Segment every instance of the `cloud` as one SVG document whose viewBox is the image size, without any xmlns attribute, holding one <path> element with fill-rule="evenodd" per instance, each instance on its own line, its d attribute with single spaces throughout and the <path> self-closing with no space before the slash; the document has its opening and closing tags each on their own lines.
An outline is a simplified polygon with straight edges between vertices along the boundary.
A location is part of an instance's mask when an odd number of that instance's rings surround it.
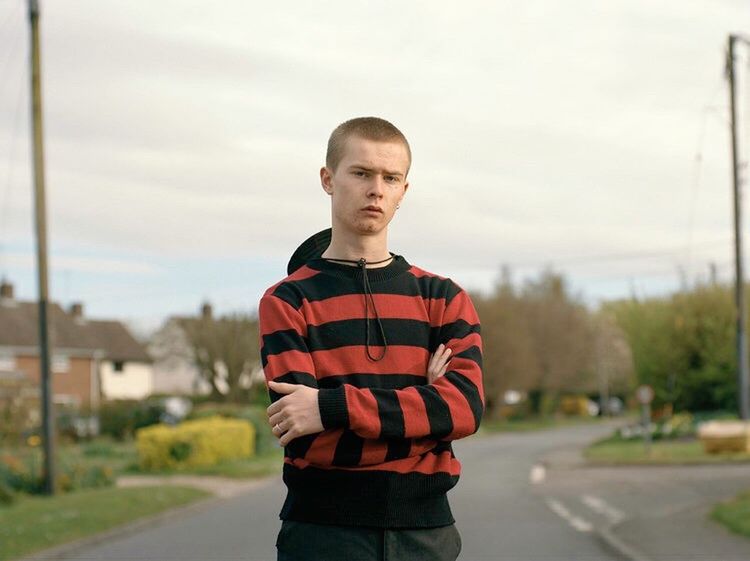
<svg viewBox="0 0 750 561">
<path fill-rule="evenodd" d="M 52 255 L 50 259 L 52 272 L 76 272 L 98 274 L 123 274 L 139 276 L 160 274 L 160 267 L 152 263 L 120 260 L 116 259 L 99 258 L 63 255 Z M 36 256 L 28 253 L 9 253 L 4 254 L 4 261 L 10 266 L 25 270 L 36 267 Z"/>
<path fill-rule="evenodd" d="M 68 263 L 92 273 L 100 256 L 119 272 L 161 279 L 157 264 L 170 259 L 176 268 L 214 258 L 256 263 L 283 262 L 301 240 L 329 224 L 329 200 L 320 190 L 317 173 L 331 128 L 348 117 L 364 114 L 385 115 L 405 131 L 413 148 L 412 186 L 390 232 L 391 246 L 417 265 L 486 285 L 500 263 L 518 263 L 519 275 L 533 264 L 559 263 L 585 288 L 612 295 L 615 283 L 592 282 L 597 275 L 618 275 L 623 292 L 633 274 L 649 286 L 649 273 L 725 259 L 722 245 L 690 253 L 689 246 L 726 237 L 731 230 L 728 136 L 720 114 L 726 103 L 722 72 L 726 33 L 748 14 L 742 2 L 616 0 L 611 2 L 482 1 L 460 10 L 450 2 L 408 3 L 335 0 L 295 4 L 229 1 L 218 7 L 192 0 L 147 3 L 71 0 L 43 5 L 43 63 L 50 239 L 70 255 L 95 252 L 93 264 Z M 33 233 L 27 132 L 13 133 L 16 122 L 27 123 L 26 104 L 17 113 L 17 91 L 25 91 L 25 59 L 12 60 L 0 95 L 0 217 L 11 217 L 0 228 L 3 247 L 27 244 Z M 615 254 L 638 251 L 644 258 L 616 264 L 573 265 L 565 257 Z M 23 33 L 0 35 L 0 53 L 13 51 Z M 689 248 L 655 260 L 644 255 L 656 247 Z M 710 103 L 720 109 L 704 122 L 703 107 Z M 17 171 L 5 186 L 5 162 Z M 13 27 L 24 26 L 22 9 Z M 9 267 L 26 267 L 14 257 Z M 191 296 L 186 282 L 183 306 Z"/>
</svg>

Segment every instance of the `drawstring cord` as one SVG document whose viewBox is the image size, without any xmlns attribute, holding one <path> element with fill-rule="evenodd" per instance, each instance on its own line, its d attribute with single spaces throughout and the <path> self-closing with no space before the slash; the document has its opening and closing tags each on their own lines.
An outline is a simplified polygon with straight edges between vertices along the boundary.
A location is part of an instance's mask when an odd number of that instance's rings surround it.
<svg viewBox="0 0 750 561">
<path fill-rule="evenodd" d="M 366 352 L 369 359 L 376 362 L 382 360 L 385 356 L 388 346 L 383 326 L 378 314 L 374 299 L 373 293 L 368 279 L 366 266 L 368 263 L 364 257 L 357 260 L 351 260 L 328 258 L 321 258 L 330 261 L 353 263 L 362 269 L 363 275 L 363 282 L 365 305 L 366 344 Z M 370 335 L 369 312 L 368 291 L 372 305 L 376 321 L 378 325 L 383 343 L 383 350 L 381 355 L 376 358 L 370 352 Z M 370 262 L 370 264 L 379 264 L 393 259 L 393 255 L 389 258 L 375 262 Z"/>
</svg>

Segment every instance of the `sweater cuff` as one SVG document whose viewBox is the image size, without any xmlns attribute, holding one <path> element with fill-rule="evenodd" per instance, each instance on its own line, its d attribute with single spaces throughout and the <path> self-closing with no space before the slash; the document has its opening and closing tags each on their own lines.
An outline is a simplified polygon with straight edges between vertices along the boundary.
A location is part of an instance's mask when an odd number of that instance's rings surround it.
<svg viewBox="0 0 750 561">
<path fill-rule="evenodd" d="M 336 388 L 328 389 L 320 389 L 318 392 L 318 403 L 321 419 L 324 429 L 331 429 L 349 426 L 349 418 L 346 403 L 345 389 L 343 385 Z"/>
</svg>

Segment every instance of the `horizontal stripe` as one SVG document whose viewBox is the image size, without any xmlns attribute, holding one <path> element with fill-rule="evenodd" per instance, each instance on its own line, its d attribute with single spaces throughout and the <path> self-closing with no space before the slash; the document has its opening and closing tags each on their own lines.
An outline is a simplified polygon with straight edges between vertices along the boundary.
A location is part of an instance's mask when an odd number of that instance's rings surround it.
<svg viewBox="0 0 750 561">
<path fill-rule="evenodd" d="M 365 292 L 363 282 L 352 279 L 340 279 L 333 282 L 329 275 L 320 273 L 311 277 L 289 283 L 285 282 L 278 286 L 273 293 L 281 292 L 285 300 L 289 301 L 290 305 L 298 309 L 302 306 L 303 300 L 310 302 L 324 301 L 334 297 L 338 297 L 349 294 L 362 296 Z M 384 282 L 371 282 L 372 292 L 380 294 L 396 294 L 404 296 L 423 296 L 419 284 L 414 277 L 407 273 Z"/>
<path fill-rule="evenodd" d="M 346 295 L 356 295 L 361 298 L 365 291 L 361 280 L 348 279 L 343 282 L 331 282 L 330 276 L 322 273 L 316 273 L 303 278 L 298 277 L 293 280 L 289 278 L 276 285 L 271 294 L 283 300 L 296 309 L 300 309 L 305 301 L 312 303 Z M 372 293 L 377 294 L 390 294 L 410 297 L 417 296 L 434 300 L 443 299 L 447 306 L 461 290 L 452 280 L 436 276 L 432 276 L 417 268 L 413 268 L 418 274 L 408 273 L 384 282 L 371 281 Z"/>
<path fill-rule="evenodd" d="M 295 329 L 302 337 L 306 336 L 306 321 L 303 315 L 298 311 L 282 300 L 271 295 L 267 295 L 262 298 L 259 304 L 259 316 L 263 318 L 260 327 L 260 335 L 267 335 L 280 330 Z"/>
<path fill-rule="evenodd" d="M 473 345 L 455 355 L 455 356 L 462 359 L 469 359 L 480 367 L 480 370 L 483 366 L 483 362 L 481 349 L 477 345 Z"/>
<path fill-rule="evenodd" d="M 365 314 L 365 301 L 362 293 L 337 296 L 321 301 L 312 301 L 304 305 L 304 314 L 308 325 L 318 325 L 332 321 L 338 321 L 356 318 L 363 318 Z M 372 297 L 380 318 L 402 318 L 419 320 L 428 323 L 429 319 L 424 301 L 420 294 L 409 295 L 374 293 Z M 373 304 L 368 294 L 369 316 L 373 316 Z"/>
<path fill-rule="evenodd" d="M 308 326 L 308 344 L 310 351 L 326 350 L 334 348 L 364 344 L 366 340 L 366 323 L 364 319 L 353 319 L 341 321 L 330 322 L 317 326 Z M 415 320 L 386 318 L 381 321 L 387 340 L 388 345 L 404 345 L 427 348 L 429 344 L 429 324 Z M 379 327 L 375 319 L 369 319 L 370 347 L 382 345 L 382 341 Z M 378 348 L 370 351 L 376 353 Z"/>
<path fill-rule="evenodd" d="M 450 279 L 429 273 L 417 267 L 411 267 L 410 272 L 416 280 L 420 288 L 420 293 L 426 297 L 433 299 L 444 298 L 447 306 L 462 290 Z"/>
<path fill-rule="evenodd" d="M 439 327 L 438 331 L 441 342 L 453 339 L 462 339 L 471 334 L 480 334 L 481 328 L 479 324 L 471 324 L 462 319 L 445 324 Z"/>
<path fill-rule="evenodd" d="M 308 373 L 315 379 L 315 367 L 309 353 L 297 350 L 290 350 L 278 354 L 264 355 L 263 366 L 264 373 L 267 379 L 275 379 L 290 372 L 304 372 Z"/>
<path fill-rule="evenodd" d="M 354 345 L 325 350 L 320 350 L 309 353 L 315 365 L 317 377 L 321 379 L 330 376 L 335 376 L 360 372 L 364 373 L 371 372 L 375 369 L 387 376 L 388 372 L 418 376 L 426 376 L 430 353 L 426 348 L 397 345 L 389 343 L 388 350 L 384 357 L 375 365 L 367 356 L 363 340 Z M 374 349 L 371 345 L 370 354 L 380 353 L 381 346 Z"/>
<path fill-rule="evenodd" d="M 334 388 L 346 384 L 359 388 L 402 389 L 408 387 L 419 385 L 424 385 L 428 382 L 426 375 L 388 374 L 389 373 L 375 374 L 369 373 L 365 374 L 356 373 L 356 374 L 329 376 L 317 380 L 319 388 Z"/>
<path fill-rule="evenodd" d="M 262 336 L 262 354 L 265 358 L 269 355 L 277 354 L 291 350 L 297 350 L 303 352 L 309 352 L 304 339 L 294 329 L 289 329 L 275 332 Z"/>
<path fill-rule="evenodd" d="M 273 381 L 282 383 L 299 384 L 309 387 L 316 388 L 318 387 L 318 382 L 312 374 L 305 372 L 291 371 L 275 378 L 271 378 Z M 266 371 L 267 380 L 268 379 L 268 375 Z"/>
<path fill-rule="evenodd" d="M 451 451 L 444 451 L 436 454 L 428 452 L 418 456 L 413 456 L 377 464 L 361 466 L 350 466 L 316 465 L 302 458 L 285 458 L 284 462 L 303 469 L 317 469 L 336 472 L 386 472 L 403 475 L 407 475 L 411 473 L 418 473 L 431 476 L 442 474 L 460 475 L 461 463 L 453 456 Z"/>
</svg>

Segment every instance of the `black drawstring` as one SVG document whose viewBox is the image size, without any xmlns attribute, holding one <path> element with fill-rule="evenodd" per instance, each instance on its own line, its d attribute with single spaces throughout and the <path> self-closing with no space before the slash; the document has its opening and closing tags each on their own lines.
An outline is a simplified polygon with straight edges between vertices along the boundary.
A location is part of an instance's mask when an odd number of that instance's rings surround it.
<svg viewBox="0 0 750 561">
<path fill-rule="evenodd" d="M 379 361 L 383 359 L 387 351 L 388 346 L 383 326 L 378 314 L 369 280 L 367 274 L 367 262 L 365 258 L 361 258 L 355 261 L 351 260 L 327 258 L 321 258 L 330 261 L 337 261 L 357 264 L 363 270 L 363 283 L 365 303 L 366 346 L 366 352 L 369 359 L 373 361 Z M 375 314 L 375 318 L 380 331 L 383 343 L 383 351 L 379 358 L 373 357 L 369 350 L 370 342 L 369 311 L 369 305 L 367 297 L 369 291 L 370 299 Z M 370 264 L 377 264 L 386 262 L 393 258 L 393 255 L 389 258 L 375 262 L 370 262 Z"/>
</svg>

